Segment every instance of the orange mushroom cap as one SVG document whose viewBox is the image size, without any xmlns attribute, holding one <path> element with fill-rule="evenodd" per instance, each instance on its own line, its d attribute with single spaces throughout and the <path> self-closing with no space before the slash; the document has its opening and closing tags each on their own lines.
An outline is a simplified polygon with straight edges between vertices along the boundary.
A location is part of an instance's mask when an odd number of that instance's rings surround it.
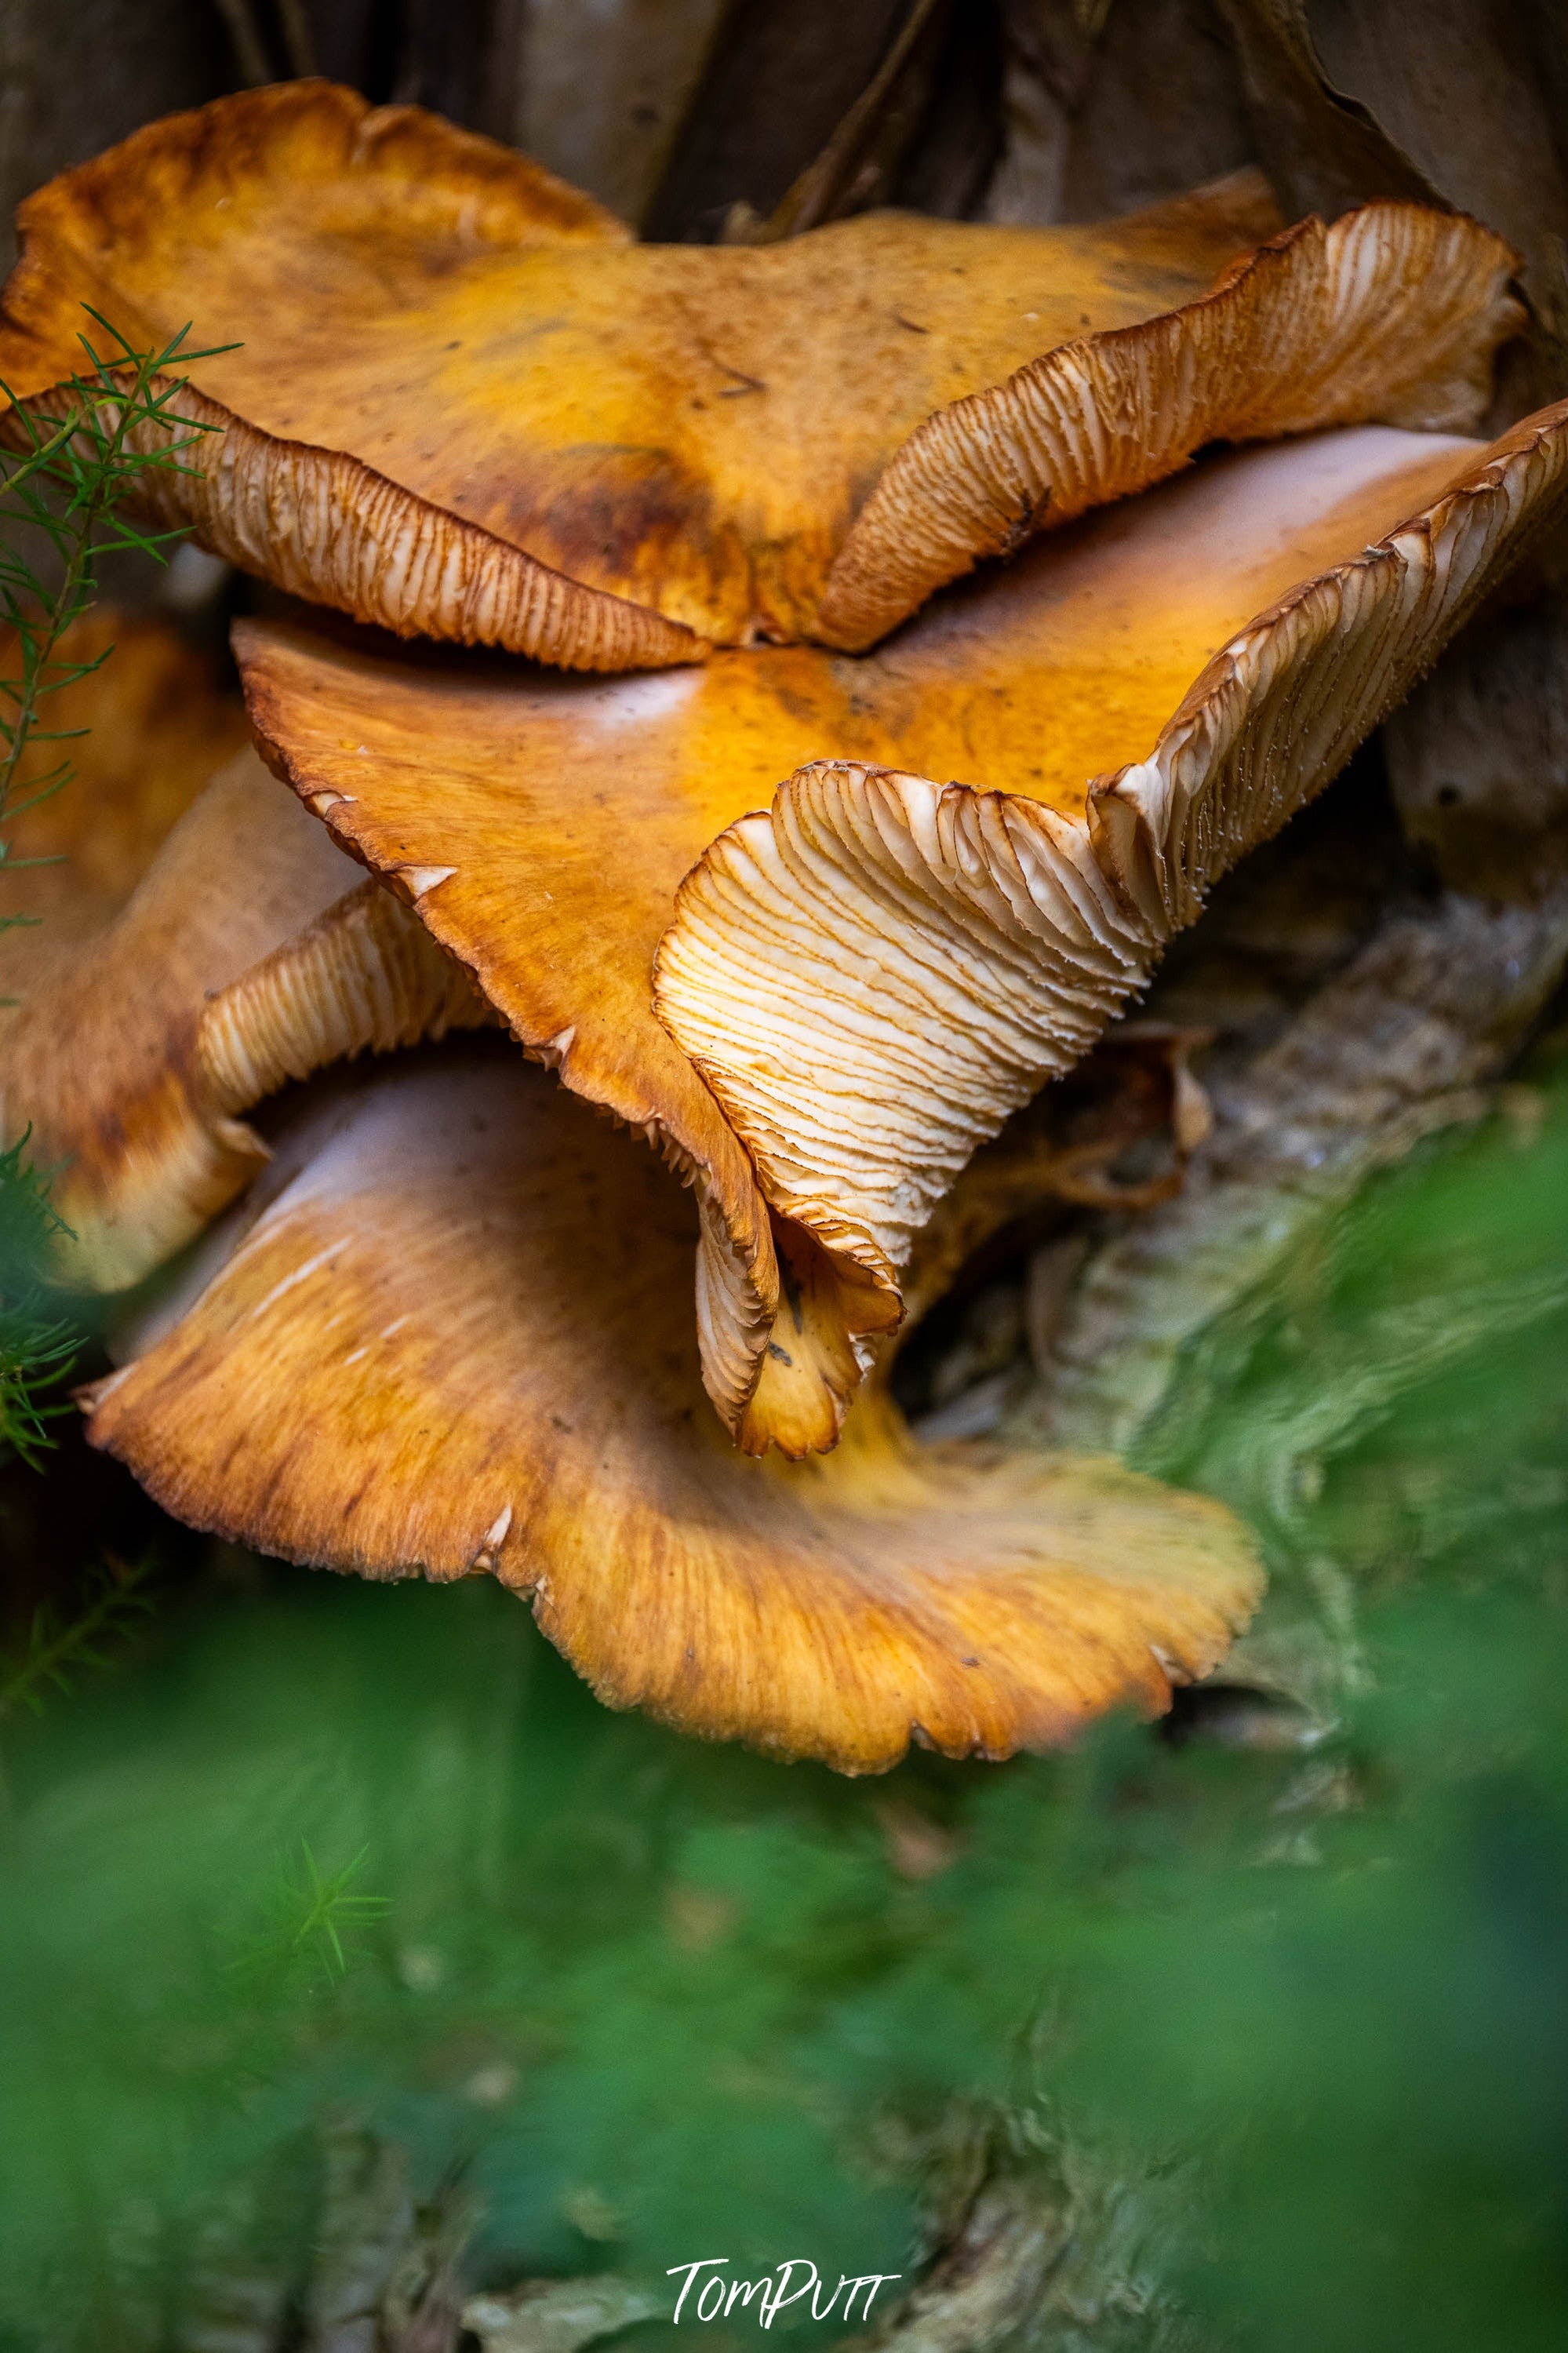
<svg viewBox="0 0 1568 2353">
<path fill-rule="evenodd" d="M 521 1040 L 578 1092 L 642 1129 L 695 1180 L 703 1220 L 698 1317 L 709 1392 L 744 1448 L 831 1446 L 875 1335 L 896 1324 L 910 1240 L 975 1145 L 1047 1077 L 1071 1065 L 1150 973 L 1170 932 L 1196 913 L 1205 886 L 1326 783 L 1549 512 L 1568 478 L 1568 408 L 1547 412 L 1493 446 L 1369 427 L 1205 461 L 1184 478 L 1043 541 L 1013 565 L 950 593 L 875 655 L 854 660 L 800 647 L 721 653 L 700 671 L 611 682 L 556 679 L 286 622 L 244 624 L 236 642 L 263 751 L 358 858 L 406 890 L 437 940 L 468 966 Z"/>
<path fill-rule="evenodd" d="M 1279 225 L 1256 174 L 1095 227 L 1014 228 L 873 213 L 763 247 L 653 247 L 529 161 L 407 107 L 373 110 L 352 91 L 309 80 L 247 92 L 156 123 L 29 197 L 18 217 L 23 250 L 0 316 L 0 375 L 19 399 L 44 399 L 77 365 L 84 301 L 154 349 L 193 319 L 204 346 L 236 346 L 191 364 L 185 413 L 226 433 L 203 437 L 148 492 L 219 552 L 296 594 L 402 632 L 499 645 L 577 669 L 657 667 L 762 638 L 865 646 L 976 559 L 1178 469 L 1197 447 L 1367 418 L 1432 428 L 1472 426 L 1485 405 L 1494 349 L 1522 316 L 1506 290 L 1512 252 L 1476 223 L 1405 204 L 1376 204 L 1327 229 L 1310 220 L 1255 250 Z"/>
<path fill-rule="evenodd" d="M 1041 550 L 1034 568 L 1047 595 L 1032 638 L 1034 659 L 1056 676 L 1038 702 L 1038 763 L 1026 778 L 996 767 L 970 786 L 857 760 L 813 763 L 782 786 L 769 811 L 738 820 L 697 861 L 656 959 L 657 1008 L 723 1103 L 774 1211 L 806 1228 L 833 1261 L 892 1288 L 917 1229 L 976 1145 L 1046 1079 L 1074 1063 L 1119 1005 L 1146 982 L 1168 938 L 1199 913 L 1205 890 L 1329 782 L 1568 493 L 1568 402 L 1529 420 L 1490 447 L 1366 428 L 1221 459 Z"/>
<path fill-rule="evenodd" d="M 185 1241 L 266 1163 L 262 1139 L 237 1116 L 284 1082 L 366 1045 L 387 1046 L 487 1016 L 469 982 L 387 892 L 361 873 L 240 744 L 247 732 L 237 696 L 219 691 L 208 665 L 165 626 L 97 616 L 65 641 L 64 658 L 81 661 L 114 644 L 103 665 L 50 702 L 50 726 L 83 729 L 72 781 L 18 817 L 10 846 L 16 858 L 53 858 L 58 864 L 6 869 L 7 901 L 42 920 L 1 933 L 0 1107 L 7 1142 L 29 1130 L 32 1155 L 53 1171 L 52 1201 L 70 1231 L 60 1245 L 61 1273 L 95 1289 L 124 1288 Z"/>
<path fill-rule="evenodd" d="M 384 1577 L 491 1572 L 531 1600 L 542 1629 L 610 1705 L 644 1707 L 687 1731 L 865 1773 L 895 1764 L 911 1738 L 948 1755 L 994 1757 L 1057 1743 L 1110 1704 L 1163 1708 L 1173 1685 L 1212 1667 L 1254 1604 L 1262 1580 L 1249 1536 L 1220 1505 L 1131 1474 L 1109 1460 L 912 1446 L 887 1398 L 868 1398 L 833 1458 L 794 1465 L 736 1454 L 705 1407 L 685 1299 L 695 1221 L 689 1198 L 654 1157 L 500 1045 L 474 1042 L 319 1083 L 279 1126 L 265 1187 L 207 1240 L 177 1290 L 129 1335 L 132 1360 L 87 1396 L 90 1433 L 179 1517 L 292 1558 Z"/>
</svg>

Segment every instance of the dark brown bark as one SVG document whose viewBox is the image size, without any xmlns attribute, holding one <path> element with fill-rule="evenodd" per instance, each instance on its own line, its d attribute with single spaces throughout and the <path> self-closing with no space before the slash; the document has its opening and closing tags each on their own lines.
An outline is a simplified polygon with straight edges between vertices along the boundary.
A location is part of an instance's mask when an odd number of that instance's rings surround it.
<svg viewBox="0 0 1568 2353">
<path fill-rule="evenodd" d="M 1515 413 L 1559 396 L 1568 380 L 1568 31 L 1559 0 L 1220 0 L 1242 58 L 1260 157 L 1289 216 L 1312 208 L 1331 216 L 1351 205 L 1388 195 L 1445 204 L 1482 219 L 1514 243 L 1523 258 L 1522 282 L 1538 324 L 1533 365 L 1515 375 L 1507 406 Z"/>
<path fill-rule="evenodd" d="M 1153 203 L 1257 160 L 1238 62 L 1213 0 L 1115 0 L 1110 9 L 1087 12 L 1079 0 L 1007 0 L 1005 8 L 1006 144 L 986 207 L 990 218 L 1017 222 L 1089 221 Z"/>
</svg>

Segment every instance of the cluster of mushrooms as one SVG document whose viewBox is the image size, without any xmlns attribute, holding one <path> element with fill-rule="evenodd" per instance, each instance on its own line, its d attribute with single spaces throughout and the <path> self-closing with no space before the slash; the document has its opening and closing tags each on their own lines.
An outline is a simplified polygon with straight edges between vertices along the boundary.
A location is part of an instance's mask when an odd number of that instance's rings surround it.
<svg viewBox="0 0 1568 2353">
<path fill-rule="evenodd" d="M 0 323 L 0 376 L 37 412 L 59 406 L 87 302 L 139 345 L 195 322 L 185 414 L 216 430 L 157 480 L 161 517 L 269 586 L 235 635 L 247 723 L 157 630 L 131 630 L 90 691 L 121 704 L 104 753 L 19 846 L 70 851 L 5 949 L 4 1120 L 55 1165 L 70 1280 L 126 1296 L 114 1372 L 85 1396 L 91 1435 L 180 1518 L 292 1559 L 377 1577 L 496 1575 L 607 1703 L 854 1772 L 887 1767 L 915 1740 L 953 1757 L 1047 1746 L 1117 1701 L 1154 1708 L 1219 1660 L 1259 1593 L 1256 1547 L 1227 1512 L 1096 1458 L 911 1440 L 886 1387 L 915 1242 L 979 1144 L 1094 1044 L 1219 877 L 1329 782 L 1551 517 L 1568 483 L 1568 403 L 1482 441 L 1496 351 L 1518 328 L 1510 249 L 1474 221 L 1400 201 L 1285 228 L 1253 173 L 1101 226 L 1029 229 L 872 213 L 766 247 L 655 247 L 523 157 L 428 116 L 312 80 L 253 90 L 154 124 L 30 198 Z"/>
</svg>

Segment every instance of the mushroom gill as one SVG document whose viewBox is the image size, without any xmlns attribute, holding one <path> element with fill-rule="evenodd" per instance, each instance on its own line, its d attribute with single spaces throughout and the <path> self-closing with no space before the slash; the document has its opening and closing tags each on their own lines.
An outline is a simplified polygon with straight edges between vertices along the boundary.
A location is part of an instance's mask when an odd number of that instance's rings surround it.
<svg viewBox="0 0 1568 2353">
<path fill-rule="evenodd" d="M 60 694 L 50 713 L 54 725 L 86 728 L 72 783 L 19 816 L 11 832 L 14 858 L 58 860 L 38 868 L 7 863 L 8 900 L 43 921 L 0 933 L 0 1119 L 7 1143 L 30 1131 L 31 1154 L 54 1173 L 51 1199 L 70 1231 L 60 1246 L 61 1274 L 82 1285 L 110 1291 L 132 1284 L 223 1208 L 267 1160 L 266 1145 L 238 1116 L 285 1081 L 366 1047 L 384 1048 L 487 1017 L 469 982 L 388 892 L 363 876 L 239 744 L 247 732 L 237 698 L 219 691 L 205 663 L 164 626 L 98 617 L 66 642 L 71 659 L 114 649 L 100 669 Z"/>
<path fill-rule="evenodd" d="M 174 1290 L 126 1336 L 131 1359 L 87 1396 L 90 1433 L 178 1517 L 295 1559 L 383 1577 L 490 1571 L 531 1601 L 542 1628 L 608 1704 L 643 1707 L 686 1731 L 865 1773 L 892 1766 L 912 1740 L 948 1755 L 994 1757 L 1057 1742 L 1110 1704 L 1163 1709 L 1173 1684 L 1208 1671 L 1251 1609 L 1262 1580 L 1249 1536 L 1220 1505 L 1128 1473 L 1110 1460 L 913 1446 L 886 1397 L 867 1398 L 834 1457 L 794 1465 L 738 1455 L 705 1407 L 685 1296 L 696 1222 L 689 1198 L 657 1159 L 502 1045 L 477 1040 L 316 1082 L 277 1123 L 265 1207 L 241 1203 L 199 1250 Z"/>
<path fill-rule="evenodd" d="M 1313 219 L 1285 231 L 1254 174 L 1098 227 L 1026 229 L 874 212 L 763 247 L 645 247 L 602 208 L 520 156 L 406 106 L 376 110 L 331 83 L 306 81 L 247 91 L 152 125 L 32 195 L 18 216 L 22 251 L 0 314 L 0 375 L 18 399 L 44 403 L 76 364 L 84 301 L 156 346 L 194 316 L 204 345 L 231 345 L 191 364 L 185 412 L 226 432 L 202 437 L 154 490 L 165 519 L 191 522 L 208 545 L 289 591 L 397 631 L 503 647 L 571 668 L 624 670 L 698 659 L 706 645 L 808 638 L 862 648 L 977 559 L 1169 473 L 1213 439 L 1272 438 L 1352 420 L 1464 429 L 1483 412 L 1494 351 L 1522 315 L 1507 290 L 1511 250 L 1475 222 L 1404 204 L 1375 204 L 1326 229 Z"/>
<path fill-rule="evenodd" d="M 467 966 L 520 1039 L 571 1088 L 641 1129 L 694 1178 L 703 1218 L 698 1319 L 709 1395 L 748 1451 L 831 1447 L 876 1334 L 896 1324 L 910 1241 L 977 1144 L 1044 1080 L 1079 1060 L 1222 871 L 1326 783 L 1549 512 L 1568 472 L 1568 408 L 1545 412 L 1495 445 L 1365 427 L 1205 460 L 1184 477 L 1043 539 L 1013 565 L 949 591 L 886 647 L 858 660 L 797 646 L 719 653 L 700 670 L 614 682 L 555 678 L 300 622 L 243 624 L 237 647 L 263 754 L 361 860 L 407 891 L 435 938 Z"/>
</svg>

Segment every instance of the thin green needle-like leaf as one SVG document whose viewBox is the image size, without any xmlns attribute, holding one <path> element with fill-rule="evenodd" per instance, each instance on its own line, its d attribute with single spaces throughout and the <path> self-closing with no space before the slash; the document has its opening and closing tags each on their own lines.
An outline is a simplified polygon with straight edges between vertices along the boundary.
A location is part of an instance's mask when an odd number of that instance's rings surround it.
<svg viewBox="0 0 1568 2353">
<path fill-rule="evenodd" d="M 77 1617 L 63 1619 L 46 1606 L 35 1611 L 25 1643 L 16 1657 L 0 1673 L 0 1719 L 21 1709 L 38 1714 L 49 1692 L 63 1693 L 70 1688 L 72 1677 L 85 1668 L 109 1665 L 113 1655 L 103 1646 L 109 1640 L 122 1641 L 153 1606 L 142 1589 L 150 1574 L 147 1563 L 128 1567 L 107 1567 L 95 1580 L 90 1597 Z"/>
</svg>

